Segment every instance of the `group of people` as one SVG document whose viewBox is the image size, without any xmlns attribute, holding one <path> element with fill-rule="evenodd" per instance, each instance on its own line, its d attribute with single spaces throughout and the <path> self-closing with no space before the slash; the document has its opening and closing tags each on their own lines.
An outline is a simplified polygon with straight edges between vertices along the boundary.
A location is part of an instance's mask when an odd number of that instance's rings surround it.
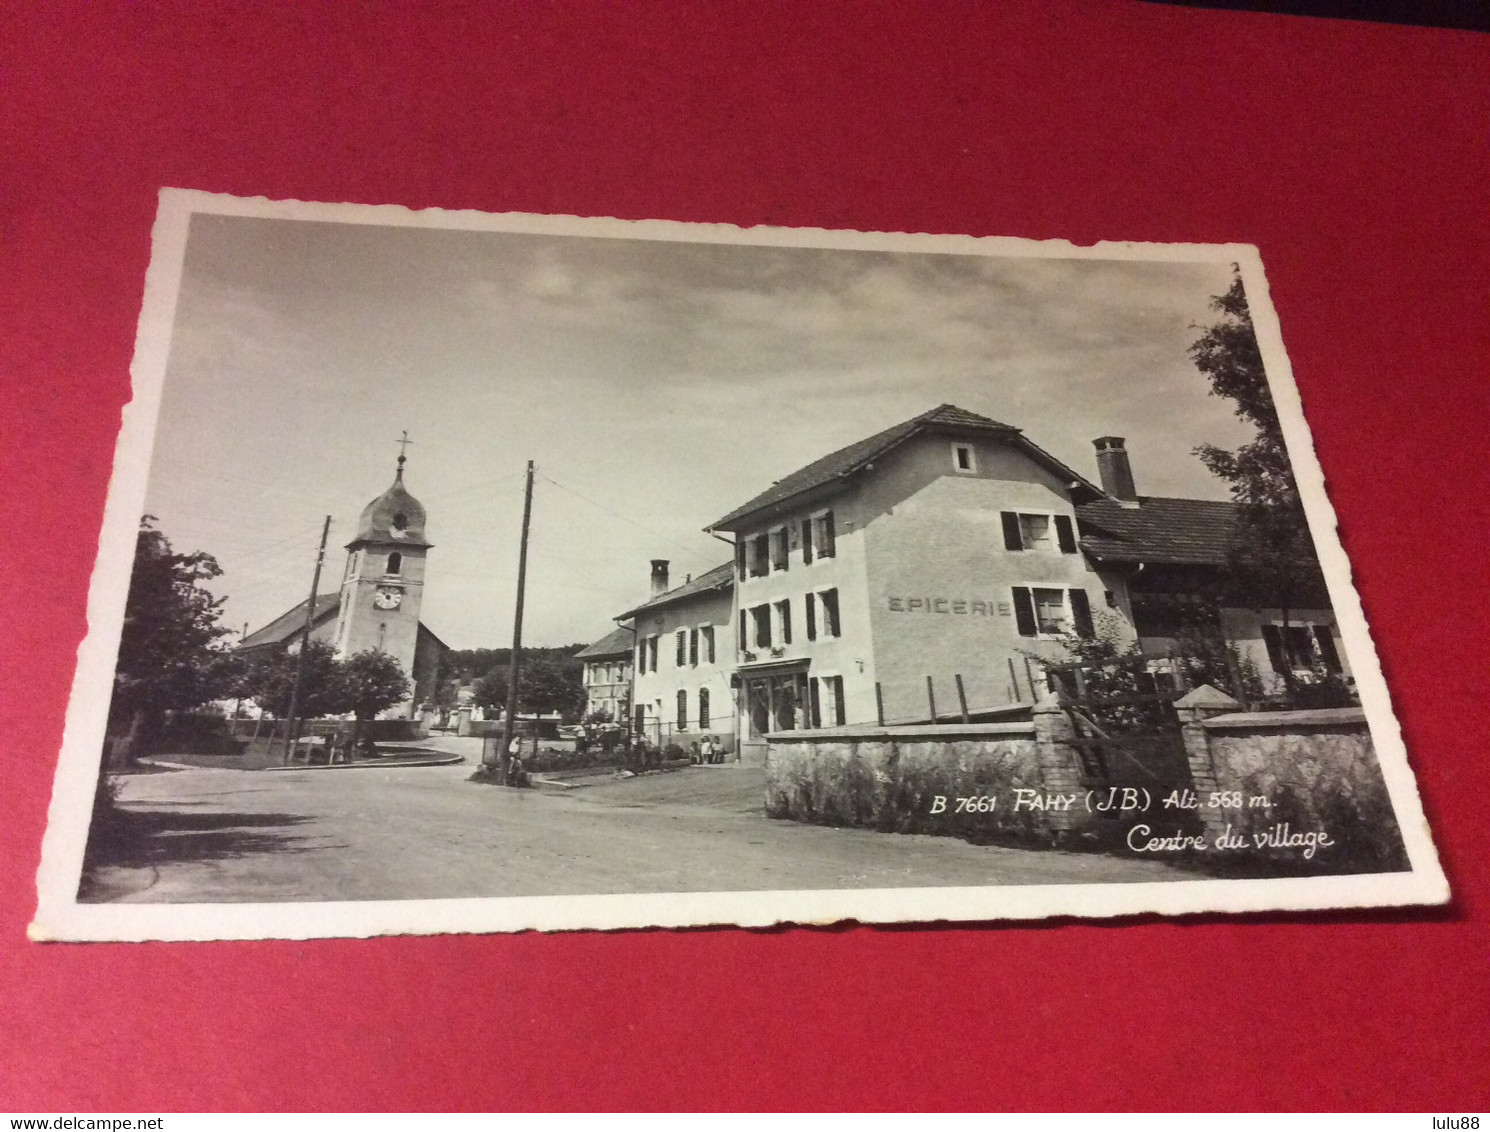
<svg viewBox="0 0 1490 1132">
<path fill-rule="evenodd" d="M 723 745 L 718 743 L 713 735 L 706 735 L 701 742 L 695 742 L 690 745 L 690 762 L 695 765 L 712 765 L 723 764 L 725 757 L 725 749 Z"/>
</svg>

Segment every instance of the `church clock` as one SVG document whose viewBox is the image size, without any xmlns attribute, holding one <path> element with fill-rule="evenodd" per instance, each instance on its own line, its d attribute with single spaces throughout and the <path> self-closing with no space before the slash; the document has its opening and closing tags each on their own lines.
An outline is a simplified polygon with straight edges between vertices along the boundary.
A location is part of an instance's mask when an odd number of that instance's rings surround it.
<svg viewBox="0 0 1490 1132">
<path fill-rule="evenodd" d="M 390 610 L 397 609 L 401 603 L 403 595 L 400 589 L 385 586 L 377 589 L 373 595 L 373 605 L 380 610 Z"/>
</svg>

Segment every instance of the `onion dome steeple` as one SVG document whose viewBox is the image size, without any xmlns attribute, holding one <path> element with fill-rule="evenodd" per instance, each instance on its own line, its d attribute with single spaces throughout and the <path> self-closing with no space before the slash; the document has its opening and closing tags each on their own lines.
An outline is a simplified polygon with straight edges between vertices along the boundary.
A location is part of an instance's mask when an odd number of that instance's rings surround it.
<svg viewBox="0 0 1490 1132">
<path fill-rule="evenodd" d="M 348 545 L 348 549 L 368 543 L 374 543 L 427 548 L 432 545 L 425 538 L 426 513 L 424 507 L 404 487 L 403 476 L 406 457 L 401 449 L 394 481 L 390 488 L 366 506 L 360 516 L 357 535 Z M 405 432 L 401 445 L 410 443 Z"/>
</svg>

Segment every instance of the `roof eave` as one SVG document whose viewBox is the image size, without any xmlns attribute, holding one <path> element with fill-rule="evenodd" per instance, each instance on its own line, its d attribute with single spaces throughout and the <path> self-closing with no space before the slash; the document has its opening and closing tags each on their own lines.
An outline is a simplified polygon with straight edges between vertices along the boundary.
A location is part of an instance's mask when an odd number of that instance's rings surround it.
<svg viewBox="0 0 1490 1132">
<path fill-rule="evenodd" d="M 732 574 L 719 582 L 709 586 L 674 595 L 664 594 L 626 612 L 615 616 L 613 620 L 619 622 L 633 618 L 639 614 L 667 607 L 699 597 L 710 595 L 733 586 L 734 579 Z"/>
</svg>

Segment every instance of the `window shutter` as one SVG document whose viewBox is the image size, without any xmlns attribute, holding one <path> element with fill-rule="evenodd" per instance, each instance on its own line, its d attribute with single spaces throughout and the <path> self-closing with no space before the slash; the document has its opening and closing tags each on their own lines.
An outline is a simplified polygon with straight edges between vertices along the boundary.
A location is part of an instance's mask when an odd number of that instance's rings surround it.
<svg viewBox="0 0 1490 1132">
<path fill-rule="evenodd" d="M 801 520 L 801 538 L 804 564 L 811 564 L 813 559 L 812 536 L 812 525 L 811 518 Z"/>
<path fill-rule="evenodd" d="M 712 664 L 716 663 L 715 642 L 715 637 L 713 625 L 707 627 L 703 630 L 705 639 L 707 663 Z"/>
<path fill-rule="evenodd" d="M 1013 595 L 1018 635 L 1030 637 L 1037 636 L 1037 625 L 1031 589 L 1025 587 L 1013 587 Z"/>
<path fill-rule="evenodd" d="M 816 602 L 815 595 L 810 592 L 805 595 L 805 619 L 807 640 L 816 640 Z"/>
<path fill-rule="evenodd" d="M 835 676 L 829 678 L 832 687 L 834 703 L 834 726 L 844 726 L 846 721 L 846 712 L 843 689 L 843 680 L 841 676 Z"/>
<path fill-rule="evenodd" d="M 1020 529 L 1018 516 L 1015 512 L 1004 511 L 1000 513 L 1003 529 L 1005 548 L 1011 551 L 1019 551 L 1024 549 Z"/>
<path fill-rule="evenodd" d="M 836 589 L 822 591 L 820 595 L 823 611 L 823 629 L 826 636 L 838 638 L 841 633 L 839 617 L 838 592 Z"/>
<path fill-rule="evenodd" d="M 679 690 L 677 694 L 677 730 L 682 731 L 687 730 L 687 694 L 686 690 Z"/>
<path fill-rule="evenodd" d="M 790 602 L 789 600 L 779 603 L 781 622 L 781 644 L 792 644 L 792 633 L 790 607 Z"/>
<path fill-rule="evenodd" d="M 701 730 L 706 730 L 711 726 L 710 714 L 709 689 L 701 688 L 698 693 L 698 725 Z"/>
<path fill-rule="evenodd" d="M 1269 660 L 1275 671 L 1280 674 L 1291 668 L 1287 660 L 1281 630 L 1279 626 L 1269 624 L 1261 625 L 1261 630 Z"/>
<path fill-rule="evenodd" d="M 697 629 L 691 629 L 689 635 L 689 666 L 697 666 L 699 659 L 699 633 Z"/>
<path fill-rule="evenodd" d="M 810 710 L 810 727 L 817 728 L 822 727 L 821 716 L 820 682 L 818 678 L 811 678 L 809 686 Z"/>
<path fill-rule="evenodd" d="M 834 519 L 833 512 L 829 511 L 823 517 L 823 544 L 820 550 L 820 557 L 832 557 L 835 553 L 836 541 Z"/>
<path fill-rule="evenodd" d="M 1326 625 L 1314 625 L 1313 630 L 1319 649 L 1320 657 L 1327 671 L 1338 674 L 1343 670 L 1330 627 Z"/>
<path fill-rule="evenodd" d="M 1075 632 L 1079 637 L 1090 639 L 1095 636 L 1093 618 L 1087 592 L 1083 589 L 1071 589 L 1069 595 Z"/>
<path fill-rule="evenodd" d="M 1064 554 L 1076 554 L 1077 548 L 1075 534 L 1071 518 L 1065 515 L 1056 515 L 1055 520 L 1059 549 Z"/>
<path fill-rule="evenodd" d="M 747 611 L 742 608 L 739 613 L 739 621 L 738 644 L 739 650 L 744 651 L 749 647 Z"/>
<path fill-rule="evenodd" d="M 675 636 L 676 667 L 681 667 L 685 666 L 687 657 L 687 637 L 685 631 L 679 630 Z"/>
<path fill-rule="evenodd" d="M 746 542 L 743 537 L 737 536 L 735 546 L 736 572 L 739 579 L 743 581 L 746 576 Z"/>
<path fill-rule="evenodd" d="M 644 640 L 638 643 L 636 651 L 637 655 L 636 664 L 637 671 L 639 675 L 646 673 L 646 644 Z"/>
</svg>

